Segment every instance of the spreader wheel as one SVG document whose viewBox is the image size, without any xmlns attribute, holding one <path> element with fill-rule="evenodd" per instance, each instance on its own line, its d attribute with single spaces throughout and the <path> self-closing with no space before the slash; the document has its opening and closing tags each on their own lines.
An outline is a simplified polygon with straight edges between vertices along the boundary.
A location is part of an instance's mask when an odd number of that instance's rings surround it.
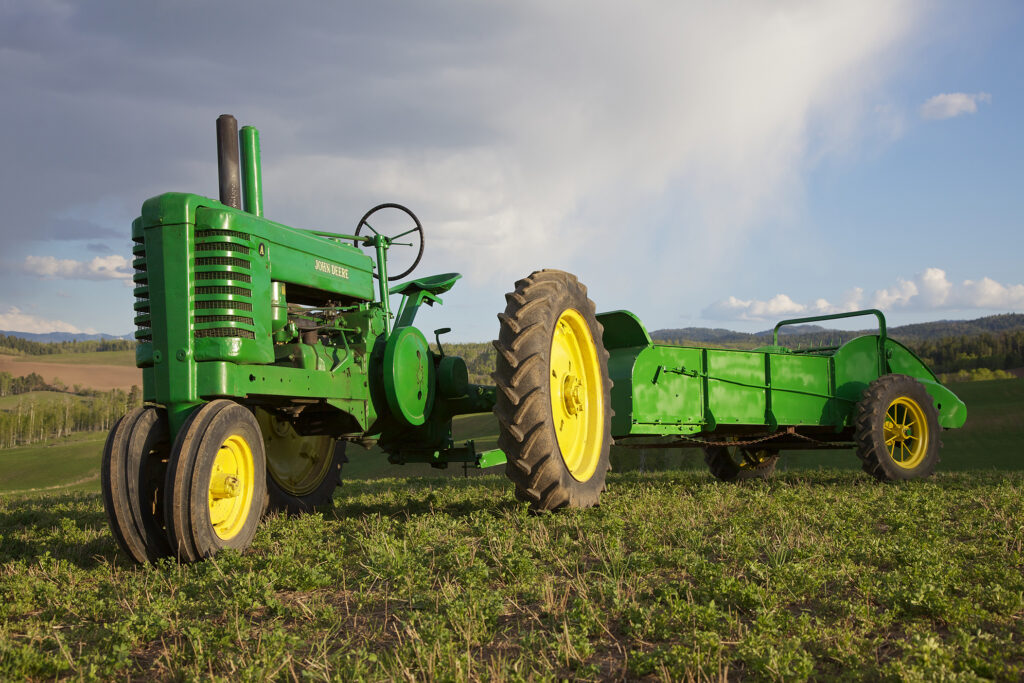
<svg viewBox="0 0 1024 683">
<path fill-rule="evenodd" d="M 341 468 L 347 460 L 345 453 L 345 442 L 326 436 L 300 436 L 287 421 L 277 419 L 273 414 L 257 409 L 256 416 L 261 429 L 266 455 L 268 510 L 296 514 L 313 512 L 317 507 L 330 503 L 335 489 L 340 482 Z"/>
<path fill-rule="evenodd" d="M 881 480 L 902 480 L 931 476 L 938 462 L 940 447 L 938 417 L 932 398 L 922 384 L 911 377 L 899 374 L 890 374 L 878 378 L 868 386 L 856 408 L 855 435 L 858 456 L 862 460 L 864 470 Z"/>
<path fill-rule="evenodd" d="M 165 514 L 169 539 L 174 553 L 182 560 L 193 561 L 212 556 L 223 548 L 246 549 L 251 543 L 266 503 L 265 451 L 258 421 L 247 408 L 228 400 L 214 400 L 195 410 L 181 429 L 173 447 L 167 475 Z"/>
<path fill-rule="evenodd" d="M 494 410 L 500 426 L 499 446 L 507 455 L 506 473 L 516 487 L 516 496 L 538 510 L 595 506 L 604 487 L 609 461 L 611 409 L 607 354 L 602 342 L 603 329 L 595 317 L 595 307 L 583 285 L 571 274 L 556 270 L 543 270 L 517 282 L 515 291 L 506 295 L 507 307 L 500 317 L 499 339 L 493 343 L 498 352 L 494 378 L 499 389 Z"/>
<path fill-rule="evenodd" d="M 163 520 L 163 487 L 170 446 L 166 414 L 162 409 L 147 406 L 135 409 L 120 419 L 110 431 L 104 447 L 101 469 L 101 482 L 105 509 L 113 535 L 123 550 L 138 563 L 152 562 L 171 553 Z"/>
<path fill-rule="evenodd" d="M 773 474 L 779 457 L 776 449 L 757 449 L 721 446 L 711 446 L 704 449 L 706 463 L 709 467 L 712 474 L 721 481 L 739 481 L 753 479 L 765 479 Z"/>
</svg>

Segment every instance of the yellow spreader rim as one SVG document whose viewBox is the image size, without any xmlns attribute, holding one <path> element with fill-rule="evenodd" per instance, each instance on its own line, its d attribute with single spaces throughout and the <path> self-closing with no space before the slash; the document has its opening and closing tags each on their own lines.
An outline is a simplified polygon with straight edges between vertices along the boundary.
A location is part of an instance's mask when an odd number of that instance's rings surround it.
<svg viewBox="0 0 1024 683">
<path fill-rule="evenodd" d="M 886 412 L 884 427 L 885 444 L 891 458 L 896 465 L 905 469 L 915 469 L 924 459 L 928 448 L 929 440 L 928 425 L 924 411 L 918 403 L 909 397 L 898 397 L 891 402 Z"/>
<path fill-rule="evenodd" d="M 569 472 L 577 481 L 588 481 L 597 469 L 602 449 L 604 425 L 603 389 L 595 342 L 581 313 L 573 309 L 565 309 L 556 322 L 552 338 L 550 356 L 550 389 L 552 418 L 560 453 Z"/>
<path fill-rule="evenodd" d="M 228 437 L 219 448 L 212 467 L 208 495 L 210 521 L 217 536 L 223 540 L 230 540 L 242 530 L 249 515 L 255 488 L 255 471 L 253 454 L 250 446 L 243 436 L 235 434 Z"/>
</svg>

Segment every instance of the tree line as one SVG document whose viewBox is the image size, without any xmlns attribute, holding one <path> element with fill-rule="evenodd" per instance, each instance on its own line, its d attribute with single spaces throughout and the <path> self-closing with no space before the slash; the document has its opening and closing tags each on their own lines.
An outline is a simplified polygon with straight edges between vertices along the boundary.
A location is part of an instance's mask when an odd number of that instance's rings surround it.
<svg viewBox="0 0 1024 683">
<path fill-rule="evenodd" d="M 56 342 L 43 342 L 33 341 L 10 335 L 0 335 L 0 352 L 29 355 L 49 355 L 67 353 L 76 353 L 118 351 L 131 351 L 135 349 L 136 341 L 121 339 L 110 339 Z"/>
<path fill-rule="evenodd" d="M 75 387 L 75 393 L 69 393 L 64 385 L 57 380 L 51 385 L 35 372 L 23 377 L 15 377 L 6 372 L 0 372 L 0 397 L 19 395 L 40 391 L 62 391 L 64 395 L 26 396 L 10 409 L 0 409 L 0 448 L 10 448 L 20 445 L 25 445 L 82 431 L 108 430 L 124 413 L 142 403 L 142 391 L 137 385 L 128 392 L 118 389 L 107 391 Z"/>
<path fill-rule="evenodd" d="M 950 373 L 976 369 L 1005 370 L 1024 367 L 1024 331 L 1017 330 L 993 334 L 989 333 L 966 337 L 950 337 L 933 341 L 918 342 L 911 347 L 935 372 Z"/>
</svg>

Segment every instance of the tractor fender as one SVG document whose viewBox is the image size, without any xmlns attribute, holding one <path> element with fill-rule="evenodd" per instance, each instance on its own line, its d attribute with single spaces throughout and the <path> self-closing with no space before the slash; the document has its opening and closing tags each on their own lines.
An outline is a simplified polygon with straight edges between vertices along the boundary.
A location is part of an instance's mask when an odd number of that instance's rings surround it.
<svg viewBox="0 0 1024 683">
<path fill-rule="evenodd" d="M 936 376 L 914 352 L 895 340 L 886 339 L 886 362 L 890 372 L 911 376 L 922 384 L 933 399 L 938 415 L 938 422 L 942 428 L 961 428 L 966 421 L 966 405 L 950 390 L 939 382 Z"/>
<path fill-rule="evenodd" d="M 631 311 L 619 310 L 599 314 L 595 317 L 603 328 L 602 342 L 609 355 L 608 365 L 609 377 L 612 382 L 611 401 L 614 412 L 612 418 L 611 429 L 613 437 L 629 435 L 633 410 L 633 372 L 636 361 L 640 353 L 654 345 L 642 322 Z"/>
</svg>

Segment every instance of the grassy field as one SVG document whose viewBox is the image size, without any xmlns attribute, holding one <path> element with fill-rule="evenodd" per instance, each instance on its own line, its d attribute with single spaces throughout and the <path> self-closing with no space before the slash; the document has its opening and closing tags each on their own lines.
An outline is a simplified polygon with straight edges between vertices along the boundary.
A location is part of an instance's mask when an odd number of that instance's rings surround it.
<svg viewBox="0 0 1024 683">
<path fill-rule="evenodd" d="M 0 498 L 0 678 L 141 678 L 540 680 L 608 678 L 814 680 L 1019 680 L 1024 674 L 1024 475 L 949 472 L 929 481 L 884 486 L 848 472 L 820 471 L 730 486 L 696 473 L 613 474 L 600 508 L 538 516 L 528 514 L 501 478 L 393 480 L 347 483 L 329 512 L 298 518 L 273 517 L 263 523 L 252 551 L 195 565 L 132 566 L 114 547 L 97 494 Z"/>
<path fill-rule="evenodd" d="M 573 678 L 696 680 L 1022 679 L 1024 663 L 1024 473 L 984 469 L 1022 469 L 1024 380 L 956 385 L 971 410 L 967 428 L 944 434 L 943 462 L 935 479 L 898 485 L 878 484 L 861 473 L 822 465 L 858 466 L 853 453 L 787 454 L 775 479 L 731 486 L 711 480 L 696 451 L 649 455 L 644 467 L 677 466 L 677 471 L 638 472 L 635 454 L 621 455 L 600 508 L 535 516 L 513 498 L 508 482 L 500 474 L 461 479 L 461 467 L 439 472 L 426 466 L 388 467 L 381 454 L 352 447 L 345 482 L 329 511 L 299 518 L 271 517 L 262 525 L 252 550 L 188 567 L 171 562 L 136 568 L 117 549 L 106 525 L 96 479 L 104 433 L 81 434 L 52 445 L 0 450 L 0 679 L 142 678 L 542 680 Z M 458 418 L 455 435 L 490 449 L 498 431 L 489 415 Z M 412 475 L 412 479 L 380 479 L 381 473 Z"/>
<path fill-rule="evenodd" d="M 65 392 L 49 391 L 33 391 L 22 394 L 12 395 L 0 397 L 0 410 L 16 410 L 18 406 L 31 402 L 35 402 L 36 404 L 56 402 L 61 403 L 66 400 L 91 400 L 90 398 L 77 396 Z"/>
<path fill-rule="evenodd" d="M 46 443 L 0 450 L 0 493 L 39 491 L 63 491 L 80 490 L 95 492 L 100 490 L 99 469 L 103 446 L 106 434 L 101 432 L 84 432 L 72 434 L 65 438 L 52 440 Z"/>
</svg>

